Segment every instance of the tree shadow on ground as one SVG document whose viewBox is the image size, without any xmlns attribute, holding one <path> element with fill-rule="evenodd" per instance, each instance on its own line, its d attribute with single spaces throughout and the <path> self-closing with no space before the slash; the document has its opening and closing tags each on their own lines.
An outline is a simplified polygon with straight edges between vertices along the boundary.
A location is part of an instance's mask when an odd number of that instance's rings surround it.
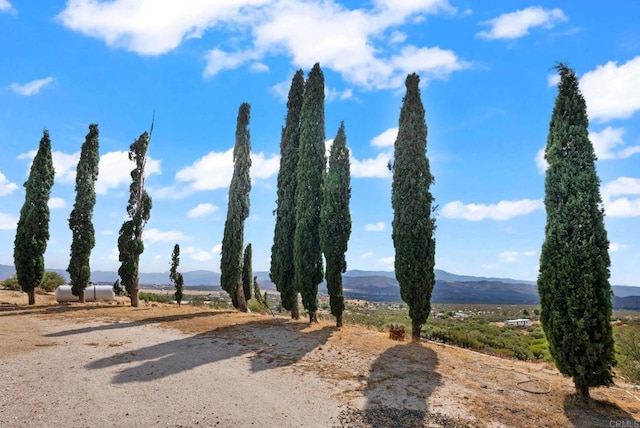
<svg viewBox="0 0 640 428">
<path fill-rule="evenodd" d="M 45 337 L 61 337 L 87 333 L 97 331 L 103 331 L 121 329 L 142 325 L 168 323 L 184 320 L 213 317 L 225 314 L 234 313 L 234 311 L 203 311 L 201 312 L 191 313 L 154 317 L 144 318 L 139 320 L 123 322 L 113 322 L 96 326 L 89 326 L 81 328 L 66 330 L 45 335 Z"/>
<path fill-rule="evenodd" d="M 593 398 L 586 400 L 576 394 L 568 394 L 564 400 L 564 411 L 567 417 L 575 427 L 640 427 L 640 419 L 635 419 L 633 415 L 624 410 L 614 403 L 604 400 L 597 400 Z"/>
<path fill-rule="evenodd" d="M 202 333 L 120 353 L 91 362 L 84 367 L 94 370 L 122 366 L 111 382 L 116 384 L 151 381 L 194 369 L 201 366 L 240 356 L 245 356 L 251 359 L 251 370 L 255 372 L 287 366 L 297 362 L 314 349 L 326 342 L 335 329 L 325 328 L 305 331 L 304 327 L 285 325 L 286 321 L 274 322 L 274 320 L 257 320 L 218 328 Z"/>
<path fill-rule="evenodd" d="M 426 345 L 418 343 L 396 345 L 383 352 L 372 364 L 365 392 L 367 401 L 363 416 L 364 422 L 374 427 L 424 427 L 431 423 L 442 423 L 446 416 L 429 412 L 428 400 L 435 390 L 441 383 L 441 376 L 436 370 L 438 363 L 437 354 Z"/>
<path fill-rule="evenodd" d="M 111 309 L 116 309 L 124 307 L 120 305 L 86 305 L 78 304 L 76 305 L 55 305 L 15 306 L 11 305 L 5 306 L 0 306 L 0 317 L 9 316 L 32 315 L 42 314 L 43 315 L 52 315 L 83 311 Z"/>
</svg>

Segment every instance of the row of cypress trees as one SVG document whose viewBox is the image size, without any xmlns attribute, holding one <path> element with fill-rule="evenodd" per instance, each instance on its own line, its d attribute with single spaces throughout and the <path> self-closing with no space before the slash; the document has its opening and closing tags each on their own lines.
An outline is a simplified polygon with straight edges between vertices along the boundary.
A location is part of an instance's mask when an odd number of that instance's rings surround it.
<svg viewBox="0 0 640 428">
<path fill-rule="evenodd" d="M 318 286 L 325 276 L 323 265 L 323 253 L 326 260 L 326 276 L 332 314 L 336 317 L 336 324 L 341 327 L 344 302 L 342 288 L 342 275 L 346 270 L 345 255 L 351 230 L 351 220 L 349 208 L 350 194 L 350 169 L 344 122 L 340 126 L 331 148 L 328 171 L 325 153 L 324 79 L 320 65 L 316 63 L 311 70 L 305 83 L 302 70 L 298 70 L 294 75 L 288 97 L 286 122 L 282 131 L 280 168 L 278 178 L 276 220 L 271 257 L 270 278 L 280 293 L 282 306 L 290 311 L 293 319 L 299 319 L 298 292 L 302 297 L 303 308 L 307 310 L 310 322 L 317 321 L 318 304 L 317 300 Z"/>
<path fill-rule="evenodd" d="M 547 220 L 540 261 L 538 285 L 542 308 L 541 321 L 556 365 L 562 373 L 573 378 L 578 393 L 587 398 L 591 387 L 613 384 L 614 348 L 611 324 L 610 260 L 594 148 L 589 140 L 586 105 L 573 70 L 561 62 L 556 68 L 561 76 L 544 155 L 549 165 L 545 179 L 545 204 Z M 270 276 L 281 294 L 282 306 L 298 318 L 298 292 L 312 322 L 316 318 L 318 285 L 323 277 L 323 252 L 327 263 L 327 279 L 332 312 L 341 326 L 344 306 L 341 275 L 346 269 L 345 253 L 352 225 L 349 212 L 350 176 L 344 124 L 341 124 L 331 150 L 328 172 L 324 152 L 324 77 L 317 63 L 305 83 L 301 69 L 294 76 L 288 98 L 286 122 L 282 132 L 275 230 Z M 401 109 L 393 162 L 392 205 L 394 212 L 392 236 L 396 253 L 395 269 L 403 300 L 409 305 L 413 340 L 419 340 L 420 330 L 429 315 L 431 294 L 434 286 L 435 222 L 430 187 L 433 181 L 426 152 L 427 127 L 416 73 L 406 78 L 406 92 Z M 35 285 L 40 283 L 44 270 L 44 254 L 49 236 L 49 198 L 54 179 L 50 135 L 45 129 L 27 181 L 14 244 L 14 260 L 19 284 L 29 296 L 29 304 L 35 304 Z M 249 105 L 245 103 L 239 109 L 234 156 L 234 168 L 223 240 L 221 285 L 231 296 L 236 308 L 251 295 L 251 287 L 243 286 L 242 269 L 251 263 L 250 245 L 242 254 L 244 221 L 249 215 L 250 165 Z M 83 145 L 76 178 L 76 201 L 68 222 L 73 234 L 69 269 L 74 293 L 82 298 L 90 276 L 89 257 L 95 242 L 92 214 L 95 203 L 94 185 L 98 174 L 98 127 L 92 123 Z M 121 265 L 119 273 L 132 298 L 132 306 L 137 306 L 138 259 L 143 250 L 142 229 L 150 217 L 151 199 L 144 188 L 144 170 L 150 135 L 145 132 L 130 146 L 129 159 L 135 162 L 127 211 L 129 218 L 122 226 L 118 241 Z M 172 256 L 172 281 L 183 282 L 176 270 L 180 258 L 177 245 Z"/>
</svg>

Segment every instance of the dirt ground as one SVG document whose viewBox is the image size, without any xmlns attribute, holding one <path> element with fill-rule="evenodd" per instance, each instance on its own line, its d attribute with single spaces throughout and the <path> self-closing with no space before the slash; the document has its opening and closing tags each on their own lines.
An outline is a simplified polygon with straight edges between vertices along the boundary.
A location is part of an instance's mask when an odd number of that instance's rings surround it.
<svg viewBox="0 0 640 428">
<path fill-rule="evenodd" d="M 28 307 L 24 293 L 0 291 L 0 427 L 212 427 L 366 427 L 440 426 L 453 427 L 554 427 L 558 426 L 595 427 L 640 426 L 640 389 L 623 383 L 592 390 L 592 401 L 585 403 L 575 397 L 572 382 L 549 365 L 508 360 L 434 343 L 414 344 L 389 340 L 386 334 L 350 324 L 338 329 L 328 322 L 310 325 L 306 321 L 198 307 L 151 304 L 132 309 L 123 302 L 58 305 L 51 296 L 37 296 L 37 306 Z"/>
</svg>

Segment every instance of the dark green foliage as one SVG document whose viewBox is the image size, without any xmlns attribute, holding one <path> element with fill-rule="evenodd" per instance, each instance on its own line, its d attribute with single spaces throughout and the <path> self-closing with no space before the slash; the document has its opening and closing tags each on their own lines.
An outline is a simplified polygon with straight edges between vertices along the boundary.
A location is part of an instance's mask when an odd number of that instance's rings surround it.
<svg viewBox="0 0 640 428">
<path fill-rule="evenodd" d="M 14 263 L 19 284 L 23 290 L 29 294 L 29 305 L 35 304 L 35 294 L 34 290 L 41 282 L 44 272 L 44 255 L 49 237 L 49 225 L 50 213 L 48 205 L 51 189 L 54 183 L 54 170 L 51 149 L 51 143 L 48 131 L 44 129 L 37 153 L 32 164 L 28 180 L 24 183 L 25 191 L 25 202 L 21 209 L 20 216 L 17 227 L 14 245 Z"/>
<path fill-rule="evenodd" d="M 66 284 L 66 280 L 62 276 L 56 272 L 48 271 L 43 274 L 42 280 L 39 287 L 48 292 L 54 292 L 58 286 Z"/>
<path fill-rule="evenodd" d="M 351 220 L 349 204 L 351 194 L 350 181 L 350 174 L 349 151 L 346 145 L 346 137 L 343 123 L 341 123 L 339 130 L 331 148 L 329 162 L 329 169 L 324 179 L 323 190 L 323 197 L 321 213 L 321 245 L 326 261 L 326 278 L 330 301 L 331 312 L 337 319 L 338 326 L 342 325 L 342 314 L 344 310 L 344 300 L 342 284 L 342 275 L 346 270 L 347 266 L 345 256 L 351 231 Z"/>
<path fill-rule="evenodd" d="M 117 296 L 121 296 L 125 294 L 125 290 L 121 287 L 119 278 L 114 282 L 113 286 L 113 290 L 115 295 Z"/>
<path fill-rule="evenodd" d="M 304 90 L 304 76 L 302 70 L 298 70 L 294 75 L 288 97 L 286 123 L 282 131 L 280 147 L 281 154 L 280 165 L 277 182 L 277 202 L 274 241 L 271 252 L 270 278 L 280 293 L 282 306 L 288 310 L 292 310 L 295 303 L 297 307 L 297 291 L 294 284 L 294 261 L 295 203 L 297 176 L 298 153 L 300 136 L 300 124 Z"/>
<path fill-rule="evenodd" d="M 234 161 L 234 169 L 229 191 L 228 207 L 223 236 L 221 256 L 221 286 L 231 297 L 234 308 L 245 309 L 239 307 L 239 300 L 237 294 L 237 287 L 241 280 L 244 231 L 244 222 L 249 214 L 250 205 L 249 196 L 251 188 L 250 170 L 251 164 L 250 153 L 251 149 L 249 128 L 250 114 L 250 107 L 249 103 L 243 103 L 239 109 L 237 120 L 236 139 L 233 155 Z"/>
<path fill-rule="evenodd" d="M 295 203 L 294 266 L 294 282 L 296 289 L 300 291 L 304 308 L 309 312 L 310 321 L 316 320 L 318 284 L 323 280 L 323 263 L 320 242 L 319 230 L 320 226 L 320 213 L 322 202 L 322 184 L 326 163 L 324 143 L 325 139 L 324 114 L 324 78 L 320 66 L 316 63 L 310 72 L 305 87 L 301 118 L 299 156 L 297 170 L 297 183 Z"/>
<path fill-rule="evenodd" d="M 612 368 L 615 364 L 611 319 L 612 310 L 609 277 L 610 259 L 608 253 L 609 244 L 604 224 L 604 215 L 599 188 L 600 181 L 595 168 L 595 153 L 588 136 L 588 121 L 585 101 L 580 91 L 574 71 L 562 63 L 556 66 L 561 78 L 550 124 L 545 156 L 549 165 L 545 181 L 545 205 L 547 216 L 544 241 L 541 253 L 538 283 L 541 306 L 541 320 L 557 367 L 564 375 L 572 377 L 579 393 L 588 397 L 590 387 L 607 386 L 613 383 Z"/>
<path fill-rule="evenodd" d="M 425 111 L 421 100 L 419 86 L 419 76 L 414 73 L 406 78 L 406 94 L 403 100 L 399 121 L 399 129 L 394 150 L 392 194 L 392 205 L 394 212 L 392 237 L 395 249 L 395 274 L 399 283 L 402 299 L 409 307 L 409 315 L 412 321 L 412 339 L 418 341 L 421 327 L 426 321 L 431 309 L 430 300 L 435 281 L 434 269 L 435 265 L 435 220 L 432 215 L 432 205 L 434 200 L 430 192 L 430 187 L 433 181 L 426 152 L 427 138 L 427 128 L 425 120 Z"/>
<path fill-rule="evenodd" d="M 91 274 L 90 263 L 90 256 L 95 243 L 95 231 L 92 220 L 94 207 L 96 202 L 95 183 L 98 177 L 99 153 L 99 136 L 98 125 L 91 124 L 81 149 L 81 153 L 76 172 L 76 197 L 74 207 L 70 214 L 69 225 L 72 232 L 72 240 L 69 265 L 67 269 L 72 287 L 72 293 L 80 298 L 80 302 L 84 302 L 84 291 L 89 284 Z"/>
<path fill-rule="evenodd" d="M 130 147 L 129 159 L 135 162 L 136 166 L 131 172 L 132 182 L 130 186 L 130 195 L 127 207 L 127 212 L 129 219 L 124 222 L 119 232 L 118 243 L 120 267 L 118 271 L 121 281 L 130 297 L 132 307 L 138 307 L 139 256 L 144 252 L 144 245 L 142 239 L 143 230 L 150 217 L 150 213 L 152 206 L 152 201 L 144 187 L 144 174 L 150 137 L 145 131 Z"/>
<path fill-rule="evenodd" d="M 174 285 L 175 289 L 174 297 L 180 307 L 183 297 L 184 281 L 182 273 L 178 272 L 177 268 L 178 269 L 180 261 L 180 248 L 178 244 L 175 244 L 172 254 L 171 260 L 170 278 Z"/>
<path fill-rule="evenodd" d="M 253 282 L 252 259 L 252 246 L 250 242 L 245 248 L 243 256 L 242 277 L 242 282 L 245 299 L 247 302 L 251 299 L 253 292 Z"/>
</svg>

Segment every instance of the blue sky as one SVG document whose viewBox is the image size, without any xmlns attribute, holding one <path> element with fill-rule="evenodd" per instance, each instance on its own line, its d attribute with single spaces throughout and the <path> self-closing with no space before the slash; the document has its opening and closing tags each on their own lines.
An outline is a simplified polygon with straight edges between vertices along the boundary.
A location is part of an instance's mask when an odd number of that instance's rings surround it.
<svg viewBox="0 0 640 428">
<path fill-rule="evenodd" d="M 556 93 L 553 65 L 562 60 L 575 69 L 588 105 L 591 138 L 596 150 L 612 258 L 611 283 L 640 286 L 637 264 L 640 256 L 640 65 L 640 5 L 634 0 L 607 2 L 391 0 L 350 1 L 282 0 L 76 0 L 66 1 L 0 0 L 0 148 L 0 264 L 12 264 L 15 228 L 24 196 L 23 184 L 44 128 L 50 130 L 57 178 L 51 194 L 51 237 L 45 257 L 47 268 L 67 268 L 71 236 L 67 221 L 74 202 L 75 168 L 89 123 L 99 123 L 101 160 L 94 217 L 97 244 L 92 254 L 92 270 L 117 270 L 117 233 L 124 219 L 132 165 L 127 158 L 128 147 L 149 125 L 155 108 L 155 127 L 149 150 L 147 187 L 155 203 L 144 236 L 146 250 L 141 259 L 141 272 L 167 272 L 174 243 L 181 244 L 181 270 L 219 270 L 219 255 L 227 204 L 237 112 L 241 102 L 251 103 L 252 178 L 251 215 L 245 226 L 245 243 L 253 243 L 254 270 L 268 270 L 273 235 L 280 134 L 286 112 L 285 100 L 293 73 L 301 67 L 306 73 L 319 61 L 326 79 L 326 139 L 333 139 L 343 119 L 352 158 L 352 231 L 347 258 L 349 269 L 392 270 L 394 251 L 391 239 L 391 178 L 386 166 L 391 158 L 406 74 L 419 73 L 428 129 L 428 155 L 435 181 L 432 191 L 438 205 L 436 267 L 458 274 L 535 279 L 545 226 L 543 149 Z"/>
</svg>

